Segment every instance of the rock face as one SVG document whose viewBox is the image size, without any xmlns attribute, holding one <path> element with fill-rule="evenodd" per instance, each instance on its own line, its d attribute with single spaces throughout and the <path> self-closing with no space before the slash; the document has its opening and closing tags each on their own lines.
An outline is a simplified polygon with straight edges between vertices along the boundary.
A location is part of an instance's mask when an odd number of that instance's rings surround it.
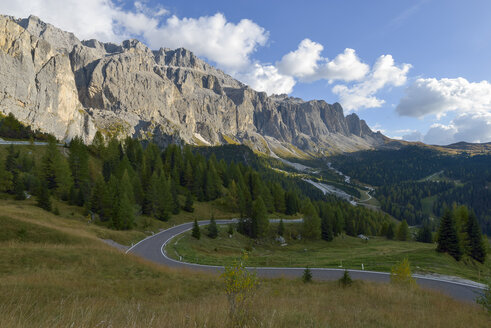
<svg viewBox="0 0 491 328">
<path fill-rule="evenodd" d="M 102 43 L 96 40 L 79 41 L 75 36 L 43 22 L 33 16 L 22 20 L 0 15 L 0 111 L 6 114 L 11 112 L 21 121 L 56 135 L 60 139 L 69 139 L 79 134 L 88 143 L 98 129 L 108 135 L 131 136 L 153 140 L 158 143 L 181 142 L 210 145 L 238 142 L 244 143 L 259 151 L 272 155 L 299 156 L 309 153 L 340 152 L 371 148 L 384 143 L 386 138 L 379 133 L 375 133 L 354 113 L 345 118 L 340 104 L 330 105 L 323 101 L 305 101 L 284 95 L 267 97 L 266 93 L 255 91 L 221 71 L 209 65 L 185 49 L 163 49 L 152 51 L 138 40 L 126 40 L 122 44 Z"/>
</svg>

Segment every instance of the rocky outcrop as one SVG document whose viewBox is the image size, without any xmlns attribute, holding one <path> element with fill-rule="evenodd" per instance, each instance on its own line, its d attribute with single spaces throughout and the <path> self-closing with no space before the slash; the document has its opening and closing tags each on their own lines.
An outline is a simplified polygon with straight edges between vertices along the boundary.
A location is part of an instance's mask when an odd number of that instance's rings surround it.
<svg viewBox="0 0 491 328">
<path fill-rule="evenodd" d="M 91 117 L 85 111 L 79 99 L 68 53 L 59 52 L 46 41 L 35 37 L 24 28 L 11 18 L 0 16 L 0 111 L 5 114 L 12 112 L 20 121 L 30 125 L 35 129 L 40 129 L 52 133 L 59 139 L 69 139 L 78 135 L 83 137 L 87 143 L 91 140 L 96 130 Z"/>
<path fill-rule="evenodd" d="M 214 144 L 242 142 L 261 152 L 286 156 L 297 156 L 307 153 L 339 152 L 370 148 L 383 143 L 385 139 L 381 134 L 372 132 L 354 113 L 345 118 L 340 104 L 329 105 L 324 101 L 305 101 L 284 95 L 268 97 L 265 92 L 257 92 L 203 61 L 186 49 L 160 49 L 154 52 L 137 40 L 126 40 L 122 44 L 102 43 L 96 40 L 79 41 L 73 34 L 62 31 L 32 16 L 27 19 L 16 20 L 9 17 L 0 17 L 0 111 L 6 113 L 13 112 L 18 119 L 66 140 L 80 134 L 89 143 L 97 129 L 107 134 L 129 135 L 140 138 L 151 139 L 162 144 L 181 141 L 194 144 Z"/>
</svg>

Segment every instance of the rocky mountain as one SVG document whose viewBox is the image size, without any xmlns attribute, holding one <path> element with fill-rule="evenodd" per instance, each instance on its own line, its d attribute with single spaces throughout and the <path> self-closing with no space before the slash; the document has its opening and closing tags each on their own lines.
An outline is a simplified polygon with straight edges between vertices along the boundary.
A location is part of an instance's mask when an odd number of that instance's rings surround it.
<svg viewBox="0 0 491 328">
<path fill-rule="evenodd" d="M 160 49 L 154 52 L 137 40 L 125 40 L 122 44 L 102 43 L 96 40 L 79 41 L 72 33 L 63 31 L 32 16 L 23 20 L 0 15 L 0 111 L 4 114 L 12 113 L 21 121 L 54 135 L 60 139 L 69 139 L 79 134 L 89 143 L 98 129 L 105 135 L 131 136 L 153 140 L 161 144 L 172 142 L 184 142 L 201 145 L 213 145 L 227 143 L 243 143 L 266 154 L 285 156 L 302 156 L 306 153 L 329 153 L 353 151 L 375 147 L 384 143 L 387 137 L 374 132 L 355 113 L 344 117 L 342 106 L 337 103 L 331 105 L 322 100 L 305 101 L 283 95 L 268 96 L 263 92 L 258 92 L 205 62 L 186 49 Z"/>
</svg>

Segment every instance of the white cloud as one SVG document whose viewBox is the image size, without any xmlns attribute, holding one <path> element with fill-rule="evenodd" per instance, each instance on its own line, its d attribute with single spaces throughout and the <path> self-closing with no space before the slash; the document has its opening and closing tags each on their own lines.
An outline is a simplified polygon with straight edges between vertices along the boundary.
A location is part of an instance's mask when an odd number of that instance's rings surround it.
<svg viewBox="0 0 491 328">
<path fill-rule="evenodd" d="M 447 125 L 436 123 L 432 125 L 424 137 L 424 142 L 430 144 L 445 145 L 457 142 L 463 141 L 475 143 L 491 142 L 491 113 L 480 112 L 478 113 L 466 113 L 459 115 L 455 118 Z"/>
<path fill-rule="evenodd" d="M 391 55 L 381 55 L 372 68 L 371 72 L 364 80 L 349 87 L 345 85 L 337 85 L 333 87 L 332 92 L 340 96 L 340 101 L 345 110 L 349 111 L 364 108 L 372 108 L 379 107 L 386 102 L 376 97 L 376 93 L 383 88 L 387 86 L 401 86 L 407 81 L 407 74 L 412 65 L 408 64 L 402 64 L 399 66 L 396 65 Z"/>
<path fill-rule="evenodd" d="M 324 48 L 321 44 L 314 42 L 309 39 L 303 39 L 296 50 L 284 55 L 280 61 L 275 64 L 281 74 L 292 76 L 306 82 L 311 82 L 322 79 L 333 80 L 341 80 L 347 82 L 361 79 L 369 72 L 369 66 L 361 62 L 353 49 L 346 48 L 344 52 L 338 55 L 331 61 L 327 58 L 322 57 L 321 53 Z"/>
<path fill-rule="evenodd" d="M 408 141 L 421 141 L 423 140 L 423 136 L 421 132 L 417 131 L 411 131 L 413 132 L 409 132 L 409 133 L 402 136 L 402 139 Z"/>
<path fill-rule="evenodd" d="M 381 125 L 382 124 L 377 123 L 373 126 L 370 126 L 370 129 L 373 131 L 378 131 L 384 134 L 387 132 Z"/>
<path fill-rule="evenodd" d="M 400 115 L 415 117 L 423 117 L 430 114 L 434 114 L 439 118 L 447 113 L 452 111 L 467 112 L 487 112 L 491 111 L 491 85 L 488 81 L 476 82 L 472 83 L 463 78 L 450 79 L 446 78 L 440 79 L 430 78 L 426 79 L 420 78 L 407 88 L 404 95 L 396 109 Z"/>
<path fill-rule="evenodd" d="M 219 66 L 233 72 L 252 64 L 249 57 L 258 47 L 265 44 L 268 38 L 268 33 L 261 27 L 250 20 L 244 18 L 236 24 L 227 21 L 224 15 L 220 13 L 210 16 L 205 16 L 197 18 L 180 18 L 173 16 L 161 21 L 162 16 L 169 14 L 167 10 L 160 6 L 150 9 L 141 1 L 135 2 L 133 10 L 127 11 L 117 6 L 117 0 L 25 0 L 23 1 L 3 1 L 0 5 L 0 12 L 18 17 L 26 17 L 33 14 L 61 29 L 73 32 L 79 39 L 88 39 L 95 38 L 102 41 L 109 41 L 118 42 L 131 37 L 139 37 L 144 39 L 150 47 L 156 49 L 163 46 L 172 48 L 185 47 L 202 56 L 214 62 Z"/>
<path fill-rule="evenodd" d="M 276 65 L 281 73 L 299 78 L 305 78 L 316 74 L 318 67 L 318 63 L 321 59 L 320 54 L 324 47 L 321 44 L 314 42 L 309 39 L 303 39 L 296 50 L 284 55 L 280 61 Z"/>
<path fill-rule="evenodd" d="M 258 63 L 255 63 L 248 73 L 240 74 L 238 77 L 257 91 L 263 91 L 268 93 L 269 95 L 274 94 L 281 94 L 285 93 L 288 94 L 292 91 L 295 81 L 291 76 L 280 74 L 275 66 L 271 65 L 262 65 Z"/>
<path fill-rule="evenodd" d="M 151 29 L 143 33 L 144 37 L 148 40 L 150 46 L 157 48 L 163 45 L 172 48 L 184 47 L 190 49 L 199 56 L 203 56 L 216 63 L 221 67 L 228 69 L 233 72 L 250 65 L 250 55 L 255 51 L 258 46 L 265 44 L 268 38 L 268 33 L 260 26 L 248 19 L 242 19 L 239 23 L 235 24 L 227 21 L 223 14 L 219 13 L 212 16 L 207 16 L 196 18 L 180 18 L 173 16 L 167 19 L 163 25 L 157 28 Z"/>
<path fill-rule="evenodd" d="M 62 29 L 75 33 L 76 36 L 82 39 L 96 38 L 103 41 L 119 41 L 123 38 L 114 30 L 113 22 L 118 20 L 119 15 L 122 13 L 110 0 L 86 0 L 82 1 L 76 0 L 24 0 L 22 1 L 4 1 L 0 2 L 0 10 L 3 14 L 12 15 L 18 17 L 27 17 L 32 14 L 38 16 L 43 20 L 52 24 Z"/>
</svg>

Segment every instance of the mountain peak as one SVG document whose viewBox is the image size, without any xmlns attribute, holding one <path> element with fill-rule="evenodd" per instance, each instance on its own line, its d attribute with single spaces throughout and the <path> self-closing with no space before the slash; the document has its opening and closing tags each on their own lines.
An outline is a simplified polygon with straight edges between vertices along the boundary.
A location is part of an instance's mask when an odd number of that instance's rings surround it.
<svg viewBox="0 0 491 328">
<path fill-rule="evenodd" d="M 307 101 L 286 95 L 267 96 L 265 92 L 258 92 L 202 60 L 186 48 L 150 50 L 144 43 L 135 39 L 125 40 L 119 45 L 92 40 L 80 41 L 72 34 L 45 23 L 35 16 L 14 21 L 32 36 L 28 38 L 13 30 L 11 34 L 0 31 L 0 44 L 14 44 L 22 39 L 25 44 L 20 50 L 20 56 L 7 55 L 0 58 L 0 66 L 5 77 L 0 79 L 0 89 L 6 90 L 0 97 L 0 111 L 4 113 L 13 112 L 20 120 L 54 134 L 60 139 L 67 139 L 80 134 L 88 143 L 97 129 L 108 136 L 150 138 L 157 143 L 182 142 L 194 144 L 216 144 L 241 142 L 261 152 L 286 156 L 302 156 L 309 153 L 331 153 L 371 148 L 383 142 L 381 136 L 372 132 L 365 123 L 354 114 L 344 117 L 342 107 L 337 103 L 330 105 L 322 100 Z M 7 24 L 13 24 L 12 18 L 3 17 Z"/>
</svg>

